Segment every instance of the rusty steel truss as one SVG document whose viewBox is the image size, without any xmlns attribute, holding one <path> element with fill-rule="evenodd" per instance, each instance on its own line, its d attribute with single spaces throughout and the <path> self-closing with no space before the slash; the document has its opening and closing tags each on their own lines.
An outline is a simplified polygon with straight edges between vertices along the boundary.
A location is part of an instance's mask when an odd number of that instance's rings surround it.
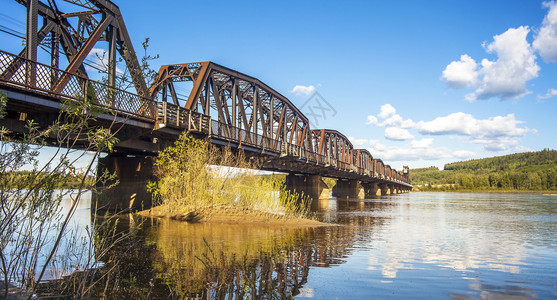
<svg viewBox="0 0 557 300">
<path fill-rule="evenodd" d="M 253 149 L 262 153 L 275 154 L 280 157 L 280 161 L 274 161 L 264 166 L 269 169 L 296 171 L 341 177 L 348 173 L 362 180 L 379 180 L 403 182 L 409 183 L 408 179 L 376 159 L 366 149 L 355 149 L 347 137 L 335 130 L 325 129 L 310 129 L 308 119 L 285 97 L 258 79 L 212 62 L 198 62 L 162 66 L 154 83 L 150 89 L 150 96 L 158 101 L 158 112 L 157 127 L 170 127 L 209 134 L 214 140 L 224 141 L 224 145 L 247 149 Z M 177 85 L 182 82 L 190 82 L 191 90 L 188 95 L 179 94 Z"/>
<path fill-rule="evenodd" d="M 147 96 L 147 87 L 137 58 L 119 8 L 112 1 L 102 0 L 65 0 L 78 10 L 67 13 L 61 12 L 58 8 L 56 1 L 50 0 L 46 3 L 38 0 L 15 0 L 27 8 L 27 26 L 25 44 L 18 56 L 26 58 L 33 62 L 37 61 L 37 55 L 40 44 L 48 38 L 50 42 L 50 66 L 59 70 L 60 62 L 60 45 L 68 62 L 60 77 L 54 78 L 55 82 L 50 89 L 55 93 L 60 93 L 66 86 L 71 79 L 72 74 L 87 77 L 87 72 L 84 66 L 84 61 L 98 41 L 108 41 L 108 57 L 107 62 L 108 86 L 115 87 L 117 54 L 124 60 L 129 71 L 137 94 L 141 97 Z M 12 77 L 21 66 L 21 60 L 14 60 L 12 64 L 0 74 L 0 78 L 6 80 Z M 34 86 L 36 68 L 29 67 L 27 71 L 30 75 L 28 85 Z M 39 28 L 39 20 L 43 26 Z"/>
<path fill-rule="evenodd" d="M 44 2 L 37 0 L 15 0 L 27 8 L 27 29 L 24 46 L 18 55 L 0 51 L 0 88 L 20 93 L 18 108 L 34 106 L 21 106 L 27 94 L 51 100 L 58 103 L 62 100 L 89 101 L 112 110 L 118 115 L 133 120 L 128 131 L 133 138 L 121 143 L 142 143 L 149 146 L 141 151 L 157 152 L 153 147 L 154 141 L 163 138 L 174 138 L 183 131 L 189 131 L 207 137 L 214 143 L 246 150 L 257 154 L 264 169 L 320 175 L 347 179 L 398 184 L 409 187 L 408 171 L 400 173 L 373 156 L 366 149 L 355 149 L 347 137 L 335 130 L 310 128 L 308 118 L 287 98 L 258 79 L 212 62 L 203 62 L 165 65 L 160 68 L 157 78 L 151 87 L 147 87 L 119 8 L 109 0 L 64 0 L 75 8 L 72 12 L 61 12 L 54 0 Z M 107 82 L 101 83 L 89 79 L 84 62 L 97 42 L 108 42 Z M 117 54 L 121 57 L 130 73 L 136 94 L 115 87 Z M 39 63 L 37 52 L 41 46 L 44 50 L 45 41 L 49 43 L 50 61 L 46 64 Z M 191 89 L 188 95 L 179 94 L 177 86 L 181 83 L 190 85 Z M 59 48 L 68 60 L 61 68 Z M 136 128 L 141 121 L 141 131 Z"/>
<path fill-rule="evenodd" d="M 191 81 L 193 85 L 192 89 L 184 104 L 183 109 L 208 115 L 215 121 L 212 133 L 227 139 L 237 141 L 242 144 L 252 145 L 268 151 L 281 151 L 294 154 L 308 160 L 312 154 L 309 121 L 288 99 L 257 79 L 211 62 L 200 62 L 172 65 L 166 65 L 161 67 L 156 80 L 149 90 L 152 98 L 159 96 L 163 102 L 167 102 L 170 98 L 175 106 L 180 106 L 175 86 L 176 82 Z"/>
</svg>

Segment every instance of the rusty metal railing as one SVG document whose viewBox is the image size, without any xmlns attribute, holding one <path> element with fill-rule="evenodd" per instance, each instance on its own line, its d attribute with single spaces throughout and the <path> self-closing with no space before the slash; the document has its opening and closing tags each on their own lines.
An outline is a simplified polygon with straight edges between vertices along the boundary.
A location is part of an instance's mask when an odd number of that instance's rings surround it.
<svg viewBox="0 0 557 300">
<path fill-rule="evenodd" d="M 23 57 L 6 52 L 0 50 L 0 85 L 22 90 L 26 92 L 41 95 L 60 100 L 85 101 L 90 101 L 95 105 L 106 108 L 115 113 L 130 117 L 140 118 L 151 121 L 155 121 L 156 111 L 155 102 L 150 99 L 141 97 L 127 91 L 111 87 L 108 85 L 79 75 L 68 73 L 62 70 L 43 64 L 29 60 Z M 62 76 L 66 79 L 67 83 L 62 86 L 60 84 Z"/>
<path fill-rule="evenodd" d="M 211 134 L 211 118 L 208 116 L 194 111 L 188 110 L 166 102 L 156 102 L 157 110 L 157 123 L 159 124 L 159 128 L 165 126 L 172 127 L 178 129 L 207 134 Z"/>
</svg>

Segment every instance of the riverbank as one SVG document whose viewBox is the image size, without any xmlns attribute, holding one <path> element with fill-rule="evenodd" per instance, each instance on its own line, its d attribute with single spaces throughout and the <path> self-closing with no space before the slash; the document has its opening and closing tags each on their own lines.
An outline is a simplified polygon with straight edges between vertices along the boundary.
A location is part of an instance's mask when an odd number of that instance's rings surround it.
<svg viewBox="0 0 557 300">
<path fill-rule="evenodd" d="M 150 209 L 138 212 L 137 215 L 145 217 L 165 218 L 192 223 L 200 223 L 205 222 L 210 223 L 233 224 L 251 224 L 275 226 L 336 226 L 333 224 L 326 223 L 307 218 L 277 214 L 254 210 L 237 208 L 223 205 L 192 210 L 180 213 L 169 213 L 167 208 L 163 206 L 157 206 Z"/>
<path fill-rule="evenodd" d="M 434 189 L 418 190 L 414 189 L 410 192 L 437 192 L 460 193 L 494 193 L 509 194 L 513 193 L 522 194 L 535 194 L 552 195 L 557 195 L 557 191 L 553 190 L 547 190 L 543 191 L 537 190 L 463 190 L 459 190 L 449 189 L 445 190 L 441 189 Z"/>
</svg>

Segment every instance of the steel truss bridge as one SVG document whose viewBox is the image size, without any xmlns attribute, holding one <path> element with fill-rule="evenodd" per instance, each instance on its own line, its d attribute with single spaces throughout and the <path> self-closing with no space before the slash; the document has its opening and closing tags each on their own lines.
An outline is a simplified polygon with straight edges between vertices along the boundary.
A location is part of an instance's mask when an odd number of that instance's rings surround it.
<svg viewBox="0 0 557 300">
<path fill-rule="evenodd" d="M 408 191 L 411 187 L 407 172 L 396 171 L 365 149 L 355 149 L 346 136 L 336 130 L 311 128 L 307 117 L 287 98 L 258 79 L 212 62 L 201 62 L 166 65 L 161 67 L 153 84 L 149 88 L 146 83 L 119 8 L 109 0 L 67 0 L 63 1 L 15 0 L 26 8 L 26 30 L 23 49 L 17 54 L 0 51 L 0 90 L 8 94 L 8 116 L 1 122 L 13 131 L 21 130 L 23 119 L 33 119 L 48 123 L 60 110 L 62 101 L 91 101 L 96 105 L 109 109 L 114 114 L 98 116 L 100 126 L 116 118 L 120 125 L 118 136 L 120 142 L 116 148 L 118 152 L 132 154 L 156 154 L 184 131 L 209 139 L 211 143 L 244 150 L 248 154 L 257 158 L 261 169 L 330 177 L 396 186 L 398 190 Z M 86 60 L 97 43 L 107 44 L 106 71 L 108 75 L 106 82 L 92 81 L 87 74 Z M 131 89 L 124 90 L 117 87 L 117 60 L 124 61 L 131 78 Z M 191 86 L 190 96 L 183 97 L 176 91 L 182 83 Z M 71 12 L 61 12 L 62 4 Z M 65 56 L 66 60 L 62 64 L 60 56 Z"/>
</svg>

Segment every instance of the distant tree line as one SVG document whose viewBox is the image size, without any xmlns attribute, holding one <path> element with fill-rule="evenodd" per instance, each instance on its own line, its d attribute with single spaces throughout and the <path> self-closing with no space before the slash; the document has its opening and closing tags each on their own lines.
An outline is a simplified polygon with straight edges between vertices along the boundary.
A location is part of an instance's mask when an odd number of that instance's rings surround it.
<svg viewBox="0 0 557 300">
<path fill-rule="evenodd" d="M 28 171 L 16 171 L 14 172 L 7 172 L 2 175 L 2 186 L 7 188 L 20 189 L 26 189 L 30 188 L 32 182 L 41 181 L 41 178 L 49 177 L 55 184 L 54 189 L 74 189 L 79 188 L 84 175 L 76 174 L 52 174 Z M 95 178 L 92 176 L 86 176 L 84 187 L 89 188 L 93 186 L 95 182 Z"/>
<path fill-rule="evenodd" d="M 541 151 L 523 153 L 451 163 L 444 166 L 444 170 L 440 170 L 436 167 L 413 169 L 409 172 L 412 184 L 421 190 L 458 191 L 466 190 L 471 191 L 484 190 L 507 191 L 557 191 L 557 151 L 546 149 Z"/>
</svg>

